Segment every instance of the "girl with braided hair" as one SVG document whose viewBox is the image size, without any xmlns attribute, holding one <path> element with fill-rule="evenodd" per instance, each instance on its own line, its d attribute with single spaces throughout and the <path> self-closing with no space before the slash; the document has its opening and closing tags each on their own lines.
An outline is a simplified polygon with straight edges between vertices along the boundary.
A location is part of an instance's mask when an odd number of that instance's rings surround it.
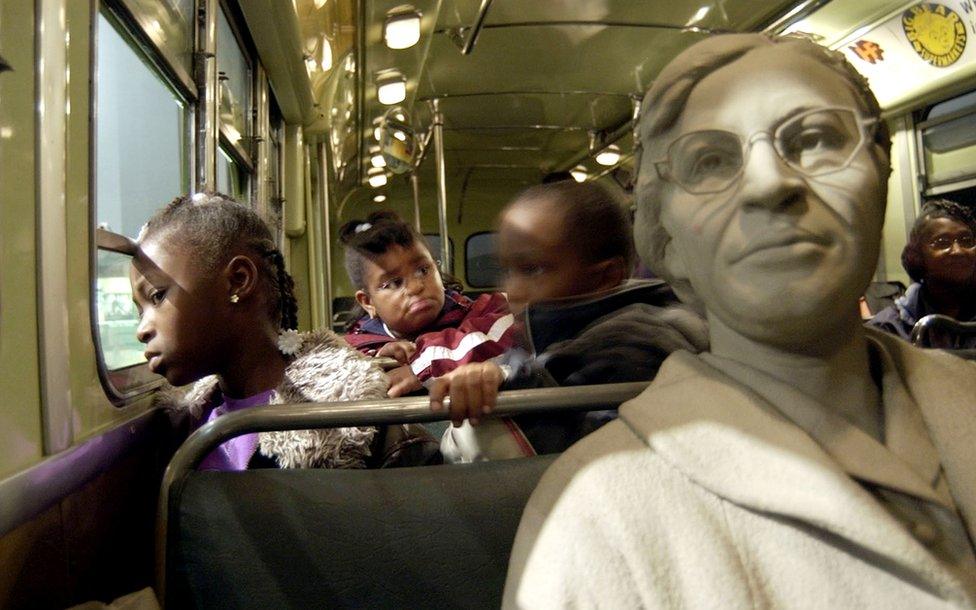
<svg viewBox="0 0 976 610">
<path fill-rule="evenodd" d="M 161 405 L 183 415 L 190 432 L 225 413 L 264 404 L 361 400 L 386 397 L 387 381 L 380 370 L 329 330 L 297 333 L 297 309 L 292 280 L 267 226 L 252 209 L 221 194 L 201 193 L 179 197 L 151 218 L 141 232 L 130 275 L 134 298 L 141 317 L 136 336 L 145 345 L 150 368 L 176 387 L 196 382 L 186 394 L 168 392 L 161 395 Z M 369 427 L 258 433 L 238 437 L 223 444 L 203 461 L 201 469 L 242 470 L 251 467 L 321 467 L 356 468 L 437 461 L 436 442 L 417 427 L 396 427 L 379 430 Z"/>
</svg>

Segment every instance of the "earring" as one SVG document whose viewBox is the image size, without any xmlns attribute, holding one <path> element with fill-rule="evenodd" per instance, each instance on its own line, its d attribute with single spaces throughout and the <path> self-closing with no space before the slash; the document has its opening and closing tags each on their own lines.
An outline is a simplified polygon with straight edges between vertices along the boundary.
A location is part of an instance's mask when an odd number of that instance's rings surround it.
<svg viewBox="0 0 976 610">
<path fill-rule="evenodd" d="M 239 296 L 236 294 L 232 294 L 230 297 L 230 302 L 234 304 L 238 303 L 239 301 Z"/>
</svg>

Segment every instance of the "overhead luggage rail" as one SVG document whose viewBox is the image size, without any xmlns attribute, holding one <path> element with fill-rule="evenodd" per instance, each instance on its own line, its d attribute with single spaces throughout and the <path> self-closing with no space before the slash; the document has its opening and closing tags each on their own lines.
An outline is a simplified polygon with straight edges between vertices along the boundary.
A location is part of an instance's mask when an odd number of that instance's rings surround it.
<svg viewBox="0 0 976 610">
<path fill-rule="evenodd" d="M 435 413 L 430 410 L 428 396 L 335 403 L 310 403 L 257 407 L 227 414 L 206 424 L 191 435 L 173 457 L 162 480 L 157 527 L 157 591 L 162 598 L 166 592 L 167 559 L 167 548 L 174 535 L 169 533 L 171 517 L 180 509 L 182 496 L 188 480 L 202 460 L 215 448 L 227 440 L 240 435 L 255 432 L 429 422 L 447 420 L 447 410 Z M 500 393 L 491 417 L 505 417 L 517 415 L 556 412 L 597 410 L 617 407 L 621 403 L 634 397 L 647 387 L 647 382 L 508 391 Z M 448 466 L 431 466 L 424 469 L 452 468 Z"/>
</svg>

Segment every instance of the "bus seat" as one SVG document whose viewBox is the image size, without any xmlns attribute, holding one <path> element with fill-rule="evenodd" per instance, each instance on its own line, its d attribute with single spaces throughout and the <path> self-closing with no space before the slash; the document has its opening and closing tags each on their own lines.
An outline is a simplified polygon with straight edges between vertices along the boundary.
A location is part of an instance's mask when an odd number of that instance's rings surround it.
<svg viewBox="0 0 976 610">
<path fill-rule="evenodd" d="M 351 317 L 356 304 L 355 297 L 335 297 L 332 302 L 332 328 L 334 332 L 341 333 L 345 332 L 346 327 L 351 321 Z"/>
<path fill-rule="evenodd" d="M 871 282 L 866 289 L 864 294 L 864 298 L 871 315 L 875 315 L 883 309 L 893 304 L 895 300 L 904 293 L 906 289 L 903 283 L 896 281 L 882 282 Z"/>
<path fill-rule="evenodd" d="M 939 348 L 966 359 L 976 360 L 976 329 L 976 322 L 970 321 L 960 321 L 944 315 L 932 314 L 923 317 L 914 325 L 911 335 L 911 342 L 917 346 L 927 348 Z"/>
<path fill-rule="evenodd" d="M 190 472 L 171 518 L 171 541 L 175 546 L 167 576 L 167 607 L 342 608 L 478 608 L 499 607 L 511 548 L 524 505 L 544 470 L 553 462 L 554 455 L 504 461 L 384 470 L 258 470 L 242 472 Z"/>
</svg>

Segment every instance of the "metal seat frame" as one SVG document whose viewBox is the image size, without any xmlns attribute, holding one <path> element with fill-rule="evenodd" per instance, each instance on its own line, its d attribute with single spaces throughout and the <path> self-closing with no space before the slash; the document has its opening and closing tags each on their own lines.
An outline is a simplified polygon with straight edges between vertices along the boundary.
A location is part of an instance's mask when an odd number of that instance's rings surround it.
<svg viewBox="0 0 976 610">
<path fill-rule="evenodd" d="M 208 454 L 222 443 L 240 435 L 257 432 L 434 422 L 448 420 L 449 399 L 445 401 L 445 411 L 431 412 L 427 396 L 405 398 L 334 403 L 307 403 L 265 406 L 229 413 L 204 425 L 190 435 L 173 457 L 164 474 L 160 490 L 156 534 L 156 590 L 164 606 L 165 600 L 170 516 L 178 509 L 186 480 Z M 507 391 L 499 393 L 496 405 L 489 417 L 509 417 L 518 415 L 597 410 L 613 408 L 636 396 L 648 386 L 647 382 Z"/>
</svg>

